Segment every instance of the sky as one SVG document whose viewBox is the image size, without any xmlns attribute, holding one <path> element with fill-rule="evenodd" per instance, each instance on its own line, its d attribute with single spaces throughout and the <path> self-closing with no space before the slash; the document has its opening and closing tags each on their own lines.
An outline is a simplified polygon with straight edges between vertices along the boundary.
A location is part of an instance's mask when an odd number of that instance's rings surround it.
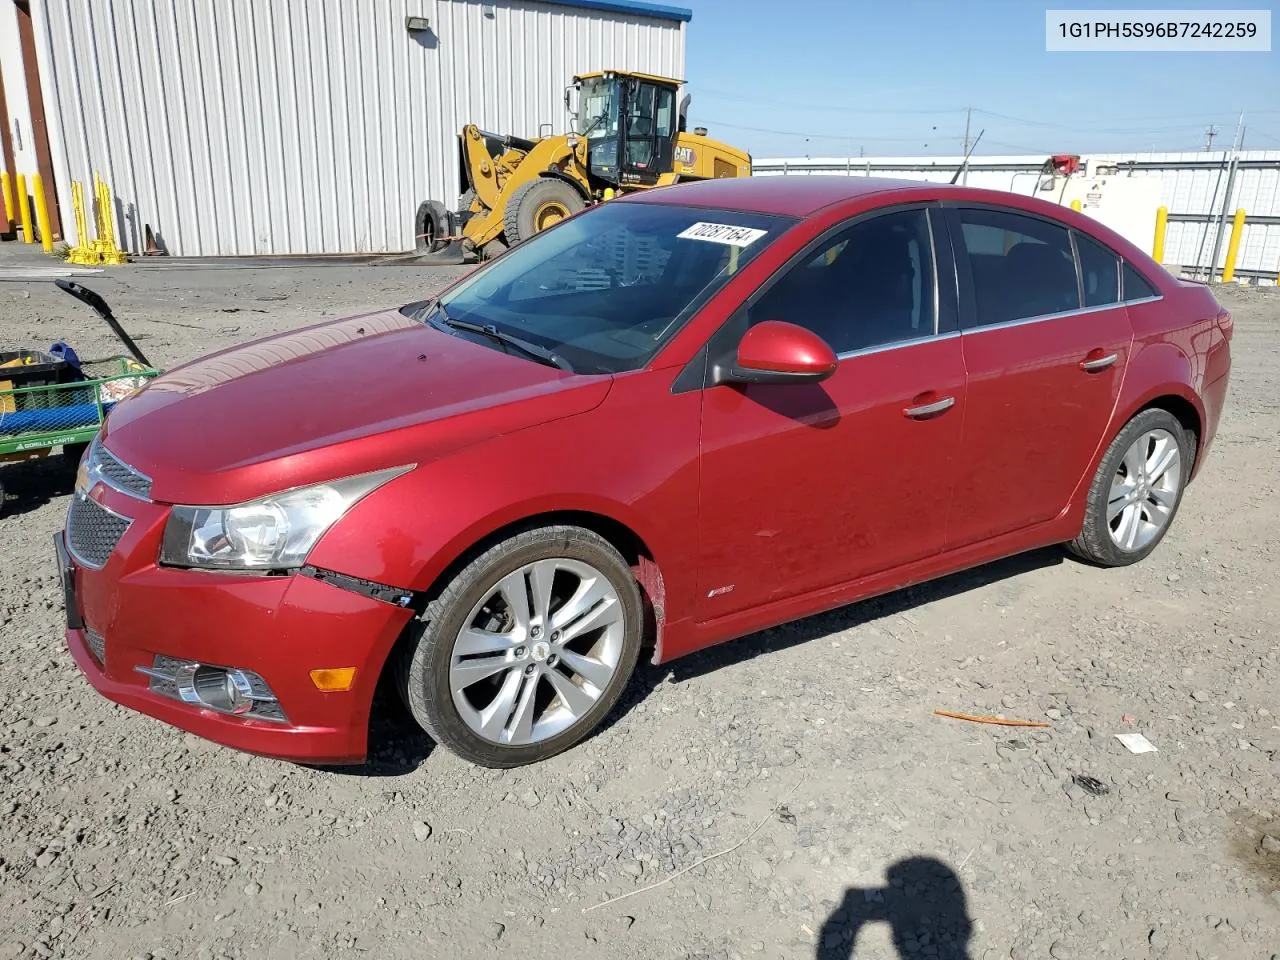
<svg viewBox="0 0 1280 960">
<path fill-rule="evenodd" d="M 694 11 L 686 33 L 686 78 L 691 99 L 689 126 L 707 126 L 710 136 L 748 149 L 755 158 L 961 155 L 967 107 L 972 107 L 971 136 L 983 133 L 974 155 L 1171 151 L 1202 150 L 1210 124 L 1216 127 L 1214 150 L 1230 146 L 1243 109 L 1245 149 L 1280 149 L 1280 22 L 1274 23 L 1271 53 L 1150 52 L 1046 52 L 1045 8 L 1172 9 L 1272 9 L 1274 0 L 1128 2 L 1124 3 L 1009 0 L 661 0 Z"/>
</svg>

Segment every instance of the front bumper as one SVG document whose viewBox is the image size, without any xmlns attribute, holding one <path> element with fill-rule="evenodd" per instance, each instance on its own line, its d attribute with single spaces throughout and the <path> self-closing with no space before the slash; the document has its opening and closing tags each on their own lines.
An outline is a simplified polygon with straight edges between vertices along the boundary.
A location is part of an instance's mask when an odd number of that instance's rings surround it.
<svg viewBox="0 0 1280 960">
<path fill-rule="evenodd" d="M 252 576 L 163 568 L 155 563 L 168 508 L 99 488 L 93 498 L 133 521 L 105 563 L 97 570 L 77 562 L 68 550 L 65 532 L 56 534 L 55 546 L 63 579 L 67 616 L 65 639 L 73 658 L 90 683 L 108 699 L 209 740 L 244 751 L 290 760 L 332 763 L 358 763 L 366 757 L 370 707 L 382 666 L 413 611 L 305 576 Z M 259 673 L 278 699 L 285 721 L 236 716 L 177 700 L 152 691 L 150 678 L 135 668 L 151 668 L 158 655 Z M 310 670 L 356 667 L 354 683 L 347 691 L 320 691 L 310 679 Z"/>
</svg>

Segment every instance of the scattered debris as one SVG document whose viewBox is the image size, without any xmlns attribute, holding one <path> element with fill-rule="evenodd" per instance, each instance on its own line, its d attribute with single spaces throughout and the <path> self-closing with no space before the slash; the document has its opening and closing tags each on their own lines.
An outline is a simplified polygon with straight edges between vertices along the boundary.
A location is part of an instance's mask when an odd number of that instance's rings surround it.
<svg viewBox="0 0 1280 960">
<path fill-rule="evenodd" d="M 1073 782 L 1087 792 L 1095 796 L 1102 796 L 1110 793 L 1110 787 L 1098 779 L 1085 775 L 1077 774 L 1072 777 Z"/>
<path fill-rule="evenodd" d="M 1114 735 L 1132 754 L 1139 754 L 1157 752 L 1157 748 L 1141 733 L 1122 733 Z"/>
<path fill-rule="evenodd" d="M 757 823 L 749 833 L 736 843 L 729 847 L 701 858 L 688 866 L 660 880 L 634 891 L 628 892 L 583 909 L 584 913 L 599 909 L 628 898 L 660 887 L 705 864 L 735 851 L 743 846 L 762 829 L 769 820 L 776 815 L 783 805 L 781 800 L 768 814 Z M 800 784 L 798 780 L 787 793 L 788 798 Z"/>
<path fill-rule="evenodd" d="M 939 716 L 987 724 L 1010 726 L 1045 728 L 1051 727 L 1051 723 L 1047 722 L 1011 719 L 1000 716 L 983 716 L 935 709 L 934 713 Z"/>
</svg>

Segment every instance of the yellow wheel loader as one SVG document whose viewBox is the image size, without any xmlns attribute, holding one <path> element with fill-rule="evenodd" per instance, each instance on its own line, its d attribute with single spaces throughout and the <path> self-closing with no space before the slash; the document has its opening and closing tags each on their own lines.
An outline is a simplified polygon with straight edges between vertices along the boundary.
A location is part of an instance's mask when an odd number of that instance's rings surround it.
<svg viewBox="0 0 1280 960">
<path fill-rule="evenodd" d="M 705 128 L 685 129 L 689 96 L 678 101 L 680 80 L 633 72 L 610 70 L 578 75 L 565 91 L 565 106 L 572 118 L 571 133 L 543 136 L 535 140 L 488 132 L 470 123 L 459 134 L 460 198 L 455 210 L 434 199 L 421 203 L 415 220 L 416 249 L 428 259 L 489 259 L 586 207 L 618 194 L 691 180 L 751 176 L 751 157 L 747 152 L 708 138 Z"/>
</svg>

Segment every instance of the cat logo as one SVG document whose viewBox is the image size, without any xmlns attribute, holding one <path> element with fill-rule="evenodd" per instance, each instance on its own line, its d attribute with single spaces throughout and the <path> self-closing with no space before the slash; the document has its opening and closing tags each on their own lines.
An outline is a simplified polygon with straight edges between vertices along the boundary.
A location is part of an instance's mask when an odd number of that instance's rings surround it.
<svg viewBox="0 0 1280 960">
<path fill-rule="evenodd" d="M 682 146 L 676 148 L 674 155 L 676 163 L 688 168 L 692 168 L 696 162 L 696 153 L 692 147 Z"/>
</svg>

